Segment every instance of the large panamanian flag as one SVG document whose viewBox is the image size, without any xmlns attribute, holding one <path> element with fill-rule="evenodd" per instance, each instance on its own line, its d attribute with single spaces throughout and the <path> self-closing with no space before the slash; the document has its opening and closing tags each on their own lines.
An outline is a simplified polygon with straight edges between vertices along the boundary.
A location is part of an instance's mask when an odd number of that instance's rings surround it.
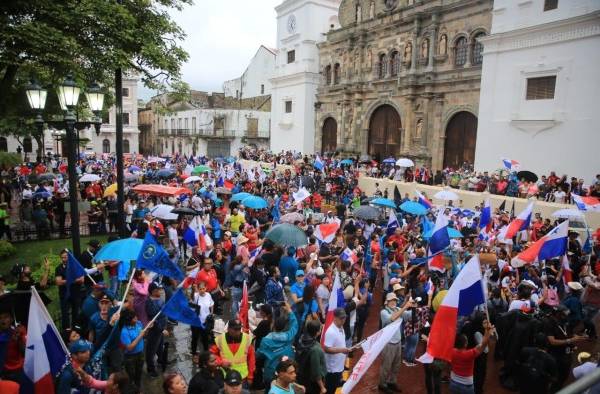
<svg viewBox="0 0 600 394">
<path fill-rule="evenodd" d="M 571 194 L 573 201 L 580 210 L 585 211 L 595 211 L 600 212 L 600 199 L 594 197 L 584 196 L 580 196 L 576 194 Z"/>
<path fill-rule="evenodd" d="M 56 377 L 69 360 L 69 354 L 67 349 L 44 305 L 36 289 L 32 286 L 31 290 L 32 294 L 30 304 L 24 365 L 24 375 L 20 390 L 20 394 L 51 394 L 55 393 L 54 381 Z"/>
<path fill-rule="evenodd" d="M 334 283 L 330 295 L 326 317 L 326 318 L 322 332 L 321 341 L 322 345 L 325 337 L 325 333 L 332 323 L 334 318 L 333 314 L 336 308 L 340 307 L 344 307 L 345 303 L 341 281 L 338 272 L 334 279 Z"/>
<path fill-rule="evenodd" d="M 502 238 L 506 239 L 510 239 L 514 237 L 518 232 L 528 229 L 531 221 L 534 202 L 532 200 L 527 206 L 524 210 L 520 212 L 518 216 L 509 223 L 504 233 Z"/>
<path fill-rule="evenodd" d="M 569 221 L 567 220 L 562 223 L 537 241 L 524 251 L 518 254 L 515 258 L 519 263 L 528 264 L 534 263 L 537 260 L 544 260 L 562 256 L 567 253 L 568 239 L 568 233 Z"/>
<path fill-rule="evenodd" d="M 429 243 L 428 253 L 429 259 L 429 269 L 439 271 L 443 271 L 445 270 L 443 262 L 443 252 L 450 244 L 450 240 L 448 232 L 448 220 L 443 210 L 440 210 L 437 216 L 436 220 Z"/>
<path fill-rule="evenodd" d="M 428 340 L 426 353 L 421 356 L 418 361 L 424 363 L 431 363 L 435 359 L 440 359 L 451 362 L 456 333 L 457 320 L 459 316 L 469 316 L 477 306 L 485 302 L 484 290 L 479 259 L 478 255 L 474 255 L 459 273 L 448 291 L 435 315 Z"/>
<path fill-rule="evenodd" d="M 335 235 L 340 226 L 339 222 L 334 222 L 330 223 L 326 223 L 315 226 L 315 237 L 321 242 L 328 243 L 332 242 L 335 237 Z"/>
<path fill-rule="evenodd" d="M 490 200 L 491 199 L 487 198 L 484 203 L 483 209 L 481 211 L 479 226 L 480 230 L 481 229 L 485 228 L 488 233 L 491 229 L 492 220 L 491 215 L 491 207 Z"/>
</svg>

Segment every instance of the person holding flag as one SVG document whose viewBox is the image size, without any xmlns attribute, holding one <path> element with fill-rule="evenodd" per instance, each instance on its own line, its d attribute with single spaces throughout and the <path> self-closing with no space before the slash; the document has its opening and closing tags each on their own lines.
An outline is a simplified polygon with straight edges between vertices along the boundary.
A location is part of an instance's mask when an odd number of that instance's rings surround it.
<svg viewBox="0 0 600 394">
<path fill-rule="evenodd" d="M 69 250 L 63 249 L 59 255 L 61 262 L 55 269 L 55 283 L 58 288 L 61 314 L 61 327 L 63 331 L 71 327 L 71 323 L 75 324 L 79 319 L 80 312 L 83 299 L 83 293 L 81 288 L 84 282 L 85 272 L 81 266 L 81 270 L 76 266 L 69 264 Z"/>
</svg>

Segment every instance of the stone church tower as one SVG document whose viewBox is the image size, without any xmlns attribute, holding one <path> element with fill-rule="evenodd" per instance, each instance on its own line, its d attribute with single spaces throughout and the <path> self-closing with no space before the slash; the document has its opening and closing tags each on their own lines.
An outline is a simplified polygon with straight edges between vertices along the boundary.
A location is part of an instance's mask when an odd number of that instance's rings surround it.
<svg viewBox="0 0 600 394">
<path fill-rule="evenodd" d="M 420 164 L 431 165 L 435 170 L 474 162 L 483 45 L 478 40 L 489 33 L 491 24 L 493 0 L 342 0 L 339 11 L 340 29 L 330 31 L 325 42 L 318 45 L 322 81 L 317 96 L 315 150 L 323 152 L 335 151 L 368 154 L 379 160 L 389 157 L 410 157 Z"/>
</svg>

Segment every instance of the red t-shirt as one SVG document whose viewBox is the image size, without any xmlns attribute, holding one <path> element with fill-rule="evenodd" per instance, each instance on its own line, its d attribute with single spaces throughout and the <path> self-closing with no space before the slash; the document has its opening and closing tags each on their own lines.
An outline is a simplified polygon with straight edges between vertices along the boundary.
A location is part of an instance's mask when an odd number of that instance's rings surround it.
<svg viewBox="0 0 600 394">
<path fill-rule="evenodd" d="M 18 342 L 12 338 L 14 330 L 12 328 L 9 334 L 11 338 L 8 342 L 6 352 L 5 362 L 4 369 L 8 371 L 14 371 L 22 369 L 24 365 L 24 354 L 21 353 Z M 23 345 L 26 344 L 27 334 L 24 326 L 20 326 L 16 329 L 17 331 L 17 335 Z"/>
<path fill-rule="evenodd" d="M 207 291 L 210 292 L 214 291 L 218 287 L 218 283 L 216 271 L 212 268 L 209 272 L 203 269 L 198 272 L 196 279 L 196 283 L 205 282 Z"/>
<path fill-rule="evenodd" d="M 474 362 L 475 358 L 477 358 L 482 351 L 477 347 L 466 350 L 454 348 L 452 352 L 452 363 L 451 361 L 452 372 L 458 376 L 468 378 L 473 376 Z"/>
</svg>

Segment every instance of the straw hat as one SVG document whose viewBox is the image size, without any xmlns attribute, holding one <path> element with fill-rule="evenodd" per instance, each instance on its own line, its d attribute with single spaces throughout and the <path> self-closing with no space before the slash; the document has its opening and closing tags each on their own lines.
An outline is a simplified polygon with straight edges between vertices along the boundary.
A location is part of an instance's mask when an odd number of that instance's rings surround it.
<svg viewBox="0 0 600 394">
<path fill-rule="evenodd" d="M 249 239 L 242 234 L 240 234 L 239 236 L 238 234 L 237 241 L 236 239 L 238 245 L 242 244 L 248 241 Z"/>
</svg>

